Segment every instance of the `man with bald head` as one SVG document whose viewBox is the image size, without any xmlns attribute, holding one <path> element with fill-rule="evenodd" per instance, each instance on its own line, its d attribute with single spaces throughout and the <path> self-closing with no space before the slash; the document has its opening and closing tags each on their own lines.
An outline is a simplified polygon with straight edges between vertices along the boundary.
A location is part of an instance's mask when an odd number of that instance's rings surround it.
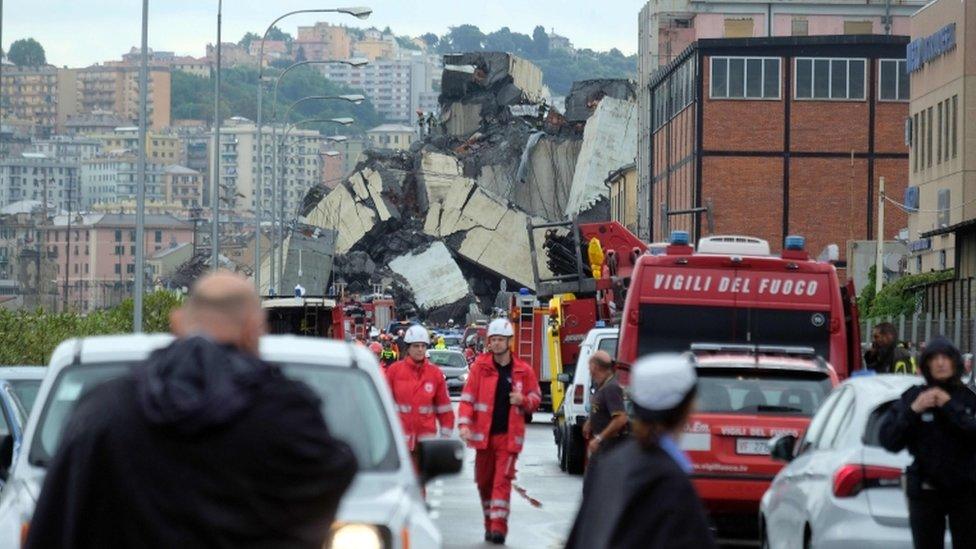
<svg viewBox="0 0 976 549">
<path fill-rule="evenodd" d="M 348 445 L 331 437 L 322 417 L 319 398 L 303 384 L 286 378 L 279 369 L 258 359 L 259 340 L 266 326 L 259 300 L 248 280 L 224 271 L 199 279 L 184 305 L 170 317 L 176 341 L 153 354 L 124 377 L 105 382 L 81 398 L 66 427 L 59 450 L 50 465 L 29 532 L 27 547 L 259 547 L 320 548 L 327 537 L 340 499 L 355 475 L 356 461 Z"/>
<path fill-rule="evenodd" d="M 606 351 L 598 350 L 590 357 L 588 364 L 593 386 L 597 389 L 590 400 L 590 415 L 583 427 L 584 438 L 589 439 L 588 447 L 591 463 L 626 437 L 629 420 L 625 409 L 623 392 L 616 378 L 613 359 Z"/>
</svg>

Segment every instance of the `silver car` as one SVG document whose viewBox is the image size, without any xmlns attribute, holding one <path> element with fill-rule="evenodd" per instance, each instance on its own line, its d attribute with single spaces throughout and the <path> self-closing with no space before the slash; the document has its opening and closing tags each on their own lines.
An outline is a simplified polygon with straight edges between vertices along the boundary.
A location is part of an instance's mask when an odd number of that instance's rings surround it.
<svg viewBox="0 0 976 549">
<path fill-rule="evenodd" d="M 902 473 L 912 460 L 906 450 L 896 454 L 886 451 L 879 443 L 880 420 L 886 411 L 909 387 L 923 383 L 921 377 L 901 375 L 875 375 L 851 378 L 837 387 L 819 408 L 802 439 L 789 436 L 778 437 L 771 442 L 772 456 L 789 462 L 776 476 L 760 503 L 760 524 L 763 546 L 774 549 L 827 548 L 887 549 L 912 548 L 912 541 L 906 499 L 901 487 Z"/>
<path fill-rule="evenodd" d="M 441 547 L 441 536 L 429 516 L 392 401 L 389 390 L 374 356 L 368 350 L 333 340 L 287 336 L 267 336 L 261 340 L 261 357 L 281 366 L 286 375 L 302 380 L 322 397 L 324 415 L 333 434 L 351 444 L 361 469 L 341 503 L 333 530 L 333 549 L 362 548 Z M 65 341 L 55 351 L 38 396 L 38 409 L 30 416 L 25 433 L 24 446 L 0 499 L 0 547 L 15 547 L 27 531 L 50 457 L 55 454 L 66 420 L 80 396 L 92 386 L 136 367 L 153 351 L 172 342 L 169 335 L 128 335 L 96 337 Z M 459 440 L 421 440 L 421 469 L 425 479 L 460 470 L 463 450 Z"/>
</svg>

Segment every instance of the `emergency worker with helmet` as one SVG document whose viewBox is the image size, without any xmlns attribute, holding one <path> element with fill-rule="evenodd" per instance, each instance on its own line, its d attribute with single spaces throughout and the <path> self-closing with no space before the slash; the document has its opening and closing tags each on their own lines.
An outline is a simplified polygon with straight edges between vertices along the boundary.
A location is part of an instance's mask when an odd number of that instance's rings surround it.
<svg viewBox="0 0 976 549">
<path fill-rule="evenodd" d="M 516 472 L 515 463 L 524 443 L 526 420 L 541 404 L 541 393 L 536 376 L 530 365 L 513 355 L 511 351 L 511 340 L 514 335 L 512 324 L 506 318 L 492 320 L 487 329 L 487 352 L 478 356 L 470 368 L 469 376 L 463 389 L 459 409 L 459 435 L 468 445 L 476 450 L 475 477 L 484 513 L 485 540 L 495 544 L 504 544 L 507 530 L 511 489 Z"/>
<path fill-rule="evenodd" d="M 385 370 L 409 449 L 416 465 L 417 461 L 417 439 L 429 436 L 450 436 L 453 430 L 455 419 L 444 376 L 441 370 L 427 359 L 427 350 L 429 338 L 427 330 L 422 325 L 412 325 L 403 336 L 406 347 L 406 356 L 401 360 L 395 362 Z"/>
</svg>

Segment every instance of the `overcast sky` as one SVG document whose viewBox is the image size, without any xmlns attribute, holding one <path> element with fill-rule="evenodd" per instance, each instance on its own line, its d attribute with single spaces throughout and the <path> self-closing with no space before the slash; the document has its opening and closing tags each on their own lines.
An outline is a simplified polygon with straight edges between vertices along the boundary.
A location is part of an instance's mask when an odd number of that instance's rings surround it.
<svg viewBox="0 0 976 549">
<path fill-rule="evenodd" d="M 569 38 L 576 46 L 604 50 L 615 47 L 628 54 L 636 52 L 637 15 L 645 0 L 412 0 L 356 0 L 348 4 L 334 4 L 309 0 L 226 0 L 223 10 L 223 41 L 237 41 L 247 31 L 261 32 L 277 16 L 293 10 L 344 5 L 365 5 L 374 8 L 374 14 L 366 21 L 336 14 L 305 14 L 293 16 L 282 22 L 282 29 L 294 35 L 297 26 L 324 20 L 356 26 L 390 27 L 398 34 L 418 35 L 426 32 L 445 33 L 448 27 L 468 23 L 477 25 L 486 33 L 507 25 L 512 31 L 529 34 L 539 24 Z M 17 0 L 4 5 L 2 37 L 5 51 L 15 39 L 33 37 L 45 47 L 48 62 L 60 66 L 80 67 L 107 60 L 117 59 L 140 41 L 141 2 L 137 0 Z M 199 57 L 205 54 L 205 44 L 216 41 L 216 0 L 150 0 L 149 47 Z"/>
</svg>

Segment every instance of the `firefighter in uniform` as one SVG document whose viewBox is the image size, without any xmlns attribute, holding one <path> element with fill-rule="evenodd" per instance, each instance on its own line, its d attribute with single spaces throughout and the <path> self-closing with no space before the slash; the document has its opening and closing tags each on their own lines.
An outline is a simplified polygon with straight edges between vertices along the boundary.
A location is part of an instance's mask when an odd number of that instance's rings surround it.
<svg viewBox="0 0 976 549">
<path fill-rule="evenodd" d="M 504 544 L 507 533 L 510 494 L 516 471 L 515 463 L 523 445 L 525 433 L 525 418 L 537 409 L 541 401 L 541 394 L 536 375 L 528 364 L 511 354 L 511 339 L 514 334 L 512 324 L 506 319 L 494 319 L 487 328 L 488 352 L 478 356 L 470 369 L 469 376 L 462 393 L 459 409 L 459 436 L 476 450 L 475 477 L 484 513 L 485 540 L 495 544 Z"/>
<path fill-rule="evenodd" d="M 440 369 L 429 361 L 426 356 L 429 338 L 427 331 L 423 326 L 413 325 L 404 334 L 404 341 L 407 347 L 406 356 L 388 367 L 385 373 L 393 395 L 406 438 L 408 447 L 416 465 L 418 464 L 417 439 L 428 436 L 450 436 L 453 430 L 455 419 L 444 376 Z"/>
</svg>

